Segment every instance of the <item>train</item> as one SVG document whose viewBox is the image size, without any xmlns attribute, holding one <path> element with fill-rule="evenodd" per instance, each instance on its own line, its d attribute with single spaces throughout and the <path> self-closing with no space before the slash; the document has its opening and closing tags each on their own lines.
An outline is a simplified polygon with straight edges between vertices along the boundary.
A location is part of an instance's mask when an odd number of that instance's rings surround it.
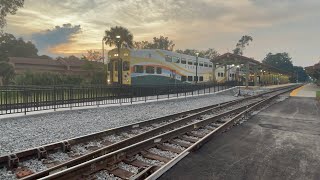
<svg viewBox="0 0 320 180">
<path fill-rule="evenodd" d="M 209 59 L 193 56 L 187 55 L 165 50 L 157 49 L 113 49 L 108 52 L 108 61 L 107 83 L 110 84 L 135 85 L 147 85 L 178 84 L 186 83 L 190 84 L 199 83 L 206 83 L 214 81 L 222 81 L 226 79 L 225 71 L 225 67 L 217 67 L 213 72 L 213 64 Z M 231 78 L 235 78 L 235 73 L 233 69 L 227 71 Z M 119 72 L 119 64 L 122 64 L 122 72 Z M 118 50 L 120 54 L 119 56 Z"/>
</svg>

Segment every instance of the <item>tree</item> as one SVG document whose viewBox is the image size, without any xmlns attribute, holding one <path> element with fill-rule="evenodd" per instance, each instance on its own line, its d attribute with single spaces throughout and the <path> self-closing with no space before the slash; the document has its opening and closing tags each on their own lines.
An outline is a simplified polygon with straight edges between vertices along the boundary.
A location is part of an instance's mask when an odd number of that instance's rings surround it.
<svg viewBox="0 0 320 180">
<path fill-rule="evenodd" d="M 27 42 L 26 42 L 21 38 L 16 39 L 12 34 L 5 33 L 0 35 L 0 53 L 6 53 L 8 57 L 27 57 L 29 58 L 34 57 L 38 57 L 38 50 L 33 43 L 29 41 Z"/>
<path fill-rule="evenodd" d="M 198 51 L 199 55 L 198 56 L 204 58 L 210 59 L 214 59 L 215 57 L 219 56 L 219 53 L 215 50 L 212 48 L 207 49 L 209 50 L 200 50 L 190 49 L 180 50 L 176 50 L 177 54 L 178 53 L 194 56 L 197 56 L 196 54 Z"/>
<path fill-rule="evenodd" d="M 291 79 L 293 81 L 291 82 L 296 82 L 297 79 L 297 77 L 299 82 L 304 82 L 308 80 L 308 76 L 306 72 L 303 67 L 299 66 L 293 66 L 293 72 L 294 74 Z"/>
<path fill-rule="evenodd" d="M 175 45 L 172 40 L 169 40 L 168 37 L 160 36 L 160 38 L 154 37 L 153 40 L 152 49 L 161 49 L 166 50 L 173 51 L 173 49 Z"/>
<path fill-rule="evenodd" d="M 135 42 L 134 43 L 134 48 L 139 49 L 160 49 L 164 50 L 173 51 L 174 46 L 175 46 L 174 42 L 167 37 L 161 36 L 159 38 L 155 37 L 154 36 L 153 41 L 152 43 L 147 41 Z"/>
<path fill-rule="evenodd" d="M 213 59 L 220 55 L 215 49 L 211 48 L 209 48 L 209 49 L 203 52 L 204 56 L 204 58 L 211 59 Z"/>
<path fill-rule="evenodd" d="M 4 61 L 0 61 L 0 85 L 4 84 L 5 85 L 9 84 L 10 80 L 14 77 L 14 69 L 12 65 Z"/>
<path fill-rule="evenodd" d="M 89 61 L 95 61 L 97 62 L 102 60 L 103 59 L 101 53 L 101 52 L 93 50 L 88 50 L 86 55 L 84 55 L 82 56 L 86 58 L 83 58 Z"/>
<path fill-rule="evenodd" d="M 6 19 L 5 19 L 8 14 L 15 14 L 18 9 L 19 8 L 23 7 L 24 3 L 24 0 L 0 0 L 0 28 L 3 28 L 6 24 Z"/>
<path fill-rule="evenodd" d="M 249 46 L 249 42 L 254 40 L 253 39 L 252 37 L 248 35 L 244 35 L 238 42 L 236 45 L 236 47 L 233 51 L 234 54 L 239 55 L 243 55 L 243 51 L 247 45 L 248 46 Z"/>
<path fill-rule="evenodd" d="M 152 47 L 152 43 L 151 43 L 147 41 L 135 41 L 134 44 L 134 48 L 137 49 L 151 49 Z"/>
<path fill-rule="evenodd" d="M 119 41 L 120 47 L 126 46 L 130 48 L 134 47 L 133 46 L 133 36 L 131 32 L 127 29 L 123 27 L 119 26 L 115 26 L 117 27 L 111 27 L 110 30 L 106 30 L 105 33 L 105 35 L 103 39 L 105 40 L 105 44 L 110 46 L 117 46 L 117 45 Z M 116 36 L 120 36 L 120 40 L 116 38 L 118 37 Z"/>
<path fill-rule="evenodd" d="M 53 59 L 49 56 L 45 55 L 42 55 L 37 58 L 44 59 Z"/>
<path fill-rule="evenodd" d="M 291 60 L 292 59 L 289 55 L 288 53 L 284 52 L 282 53 L 275 53 L 277 54 L 268 53 L 262 62 L 268 65 L 275 67 L 284 71 L 291 72 L 293 72 L 293 64 Z"/>
</svg>

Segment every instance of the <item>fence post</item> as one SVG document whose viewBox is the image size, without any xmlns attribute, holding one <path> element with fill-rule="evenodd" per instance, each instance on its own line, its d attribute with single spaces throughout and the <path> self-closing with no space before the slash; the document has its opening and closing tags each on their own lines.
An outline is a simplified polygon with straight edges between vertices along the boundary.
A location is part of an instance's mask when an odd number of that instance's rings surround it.
<svg viewBox="0 0 320 180">
<path fill-rule="evenodd" d="M 53 92 L 54 98 L 53 96 L 54 100 L 54 111 L 56 111 L 56 87 L 54 86 Z"/>
<path fill-rule="evenodd" d="M 130 102 L 132 105 L 133 101 L 133 89 L 132 84 L 130 87 L 131 91 L 131 95 Z"/>
<path fill-rule="evenodd" d="M 24 101 L 24 105 L 25 113 L 24 112 L 25 116 L 27 112 L 27 95 L 26 86 L 24 89 L 23 97 Z"/>
</svg>

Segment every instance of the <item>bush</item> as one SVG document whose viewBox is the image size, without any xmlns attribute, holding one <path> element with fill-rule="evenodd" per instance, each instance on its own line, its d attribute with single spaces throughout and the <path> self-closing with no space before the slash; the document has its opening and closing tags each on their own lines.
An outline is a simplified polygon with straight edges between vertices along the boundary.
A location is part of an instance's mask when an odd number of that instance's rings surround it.
<svg viewBox="0 0 320 180">
<path fill-rule="evenodd" d="M 15 84 L 18 85 L 65 85 L 79 85 L 85 82 L 85 80 L 83 77 L 75 75 L 71 75 L 59 74 L 44 72 L 46 73 L 39 73 L 25 72 L 25 73 L 21 75 L 17 75 L 15 78 Z"/>
</svg>

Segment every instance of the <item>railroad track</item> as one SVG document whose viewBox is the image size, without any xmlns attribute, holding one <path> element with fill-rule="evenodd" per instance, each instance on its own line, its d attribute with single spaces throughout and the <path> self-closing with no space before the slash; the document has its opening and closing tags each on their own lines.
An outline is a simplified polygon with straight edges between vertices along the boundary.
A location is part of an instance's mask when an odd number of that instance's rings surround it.
<svg viewBox="0 0 320 180">
<path fill-rule="evenodd" d="M 6 156 L 0 157 L 0 165 L 13 169 L 19 178 L 26 179 L 37 179 L 41 178 L 54 179 L 76 179 L 102 177 L 109 178 L 108 174 L 125 179 L 134 178 L 139 179 L 143 178 L 147 175 L 163 169 L 163 164 L 172 164 L 173 159 L 177 159 L 182 154 L 196 144 L 199 146 L 205 137 L 213 132 L 219 132 L 230 123 L 227 122 L 239 116 L 244 117 L 244 112 L 248 113 L 248 111 L 259 104 L 273 98 L 280 92 L 286 92 L 289 88 L 281 88 L 276 91 L 264 93 L 260 95 L 254 96 L 233 101 L 166 116 L 109 130 L 39 147 L 20 152 Z M 38 171 L 33 171 L 25 165 L 32 161 L 37 161 L 42 168 Z M 108 173 L 103 172 L 107 169 Z M 88 166 L 90 170 L 87 171 Z"/>
</svg>

